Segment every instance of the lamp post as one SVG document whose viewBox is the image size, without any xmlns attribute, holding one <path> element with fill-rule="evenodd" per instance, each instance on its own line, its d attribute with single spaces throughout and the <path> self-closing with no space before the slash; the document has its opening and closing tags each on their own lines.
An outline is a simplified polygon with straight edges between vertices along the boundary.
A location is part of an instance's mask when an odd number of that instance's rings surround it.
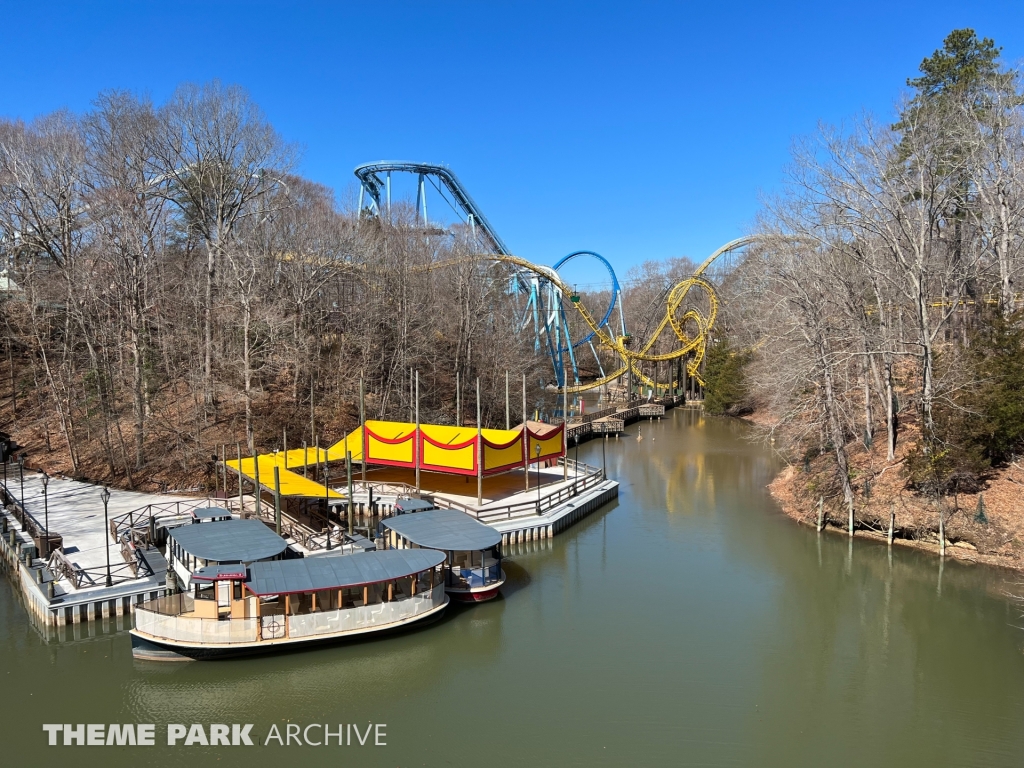
<svg viewBox="0 0 1024 768">
<path fill-rule="evenodd" d="M 537 477 L 536 479 L 538 496 L 537 507 L 537 513 L 540 514 L 541 498 L 541 487 L 539 478 L 540 474 L 539 458 L 541 451 L 541 446 L 539 442 L 535 447 L 535 454 L 537 459 L 536 463 L 537 469 Z"/>
<path fill-rule="evenodd" d="M 108 519 L 108 502 L 111 495 L 108 488 L 104 487 L 101 493 L 101 497 L 104 507 L 104 519 L 105 527 L 104 534 L 106 561 L 106 587 L 112 586 L 112 582 L 110 566 L 109 545 L 109 537 L 110 533 Z"/>
<path fill-rule="evenodd" d="M 50 553 L 49 548 L 50 541 L 48 525 L 48 502 L 47 489 L 49 478 L 46 473 L 40 470 L 40 480 L 42 484 L 44 500 L 44 531 L 46 543 L 44 557 L 48 558 Z"/>
<path fill-rule="evenodd" d="M 579 435 L 578 433 L 574 435 L 575 447 L 575 453 L 576 471 L 578 475 L 578 453 Z"/>
<path fill-rule="evenodd" d="M 20 490 L 20 498 L 22 513 L 25 511 L 24 498 L 24 467 L 26 455 L 24 452 L 19 455 L 19 468 Z"/>
</svg>

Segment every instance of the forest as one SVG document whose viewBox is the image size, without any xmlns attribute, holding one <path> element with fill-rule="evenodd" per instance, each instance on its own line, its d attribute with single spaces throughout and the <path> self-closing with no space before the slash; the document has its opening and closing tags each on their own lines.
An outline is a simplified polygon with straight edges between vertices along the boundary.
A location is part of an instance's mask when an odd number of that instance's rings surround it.
<svg viewBox="0 0 1024 768">
<path fill-rule="evenodd" d="M 481 379 L 483 421 L 504 421 L 504 372 L 516 383 L 527 373 L 534 403 L 543 371 L 516 328 L 500 267 L 473 258 L 479 247 L 468 231 L 435 232 L 416 227 L 413 212 L 399 208 L 389 220 L 360 216 L 338 204 L 334 191 L 296 174 L 300 152 L 277 133 L 243 88 L 215 83 L 181 86 L 162 106 L 123 91 L 100 94 L 88 114 L 53 113 L 29 122 L 0 120 L 0 235 L 6 278 L 0 297 L 0 317 L 5 357 L 1 419 L 38 467 L 135 487 L 199 487 L 211 480 L 212 457 L 222 445 L 248 453 L 280 447 L 286 433 L 291 445 L 334 442 L 357 423 L 359 381 L 364 381 L 369 418 L 409 418 L 413 372 L 419 372 L 422 417 L 447 423 L 475 416 L 475 379 Z"/>
<path fill-rule="evenodd" d="M 938 51 L 924 59 L 891 124 L 863 115 L 840 127 L 822 125 L 815 135 L 796 143 L 783 190 L 766 200 L 753 232 L 759 237 L 722 290 L 728 319 L 721 327 L 722 344 L 708 357 L 709 410 L 753 412 L 763 434 L 797 472 L 789 474 L 787 503 L 815 523 L 885 532 L 894 516 L 897 535 L 938 538 L 941 547 L 957 537 L 974 546 L 1017 546 L 1015 530 L 992 523 L 992 512 L 1019 513 L 1022 496 L 1016 458 L 1024 451 L 1022 271 L 1024 267 L 1024 97 L 1019 71 L 1002 66 L 996 43 L 967 29 L 952 31 Z"/>
</svg>

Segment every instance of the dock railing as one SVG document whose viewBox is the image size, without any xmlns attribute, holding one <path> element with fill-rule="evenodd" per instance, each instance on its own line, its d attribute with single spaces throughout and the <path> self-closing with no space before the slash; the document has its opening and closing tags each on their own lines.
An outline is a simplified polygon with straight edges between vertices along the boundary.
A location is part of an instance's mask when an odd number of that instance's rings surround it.
<svg viewBox="0 0 1024 768">
<path fill-rule="evenodd" d="M 490 522 L 534 515 L 539 516 L 574 497 L 603 483 L 605 479 L 603 470 L 566 458 L 559 458 L 559 464 L 568 463 L 569 468 L 576 472 L 577 476 L 572 482 L 553 493 L 541 494 L 540 499 L 533 499 L 495 507 L 480 509 L 440 496 L 435 497 L 435 504 L 440 507 L 458 509 L 483 522 Z"/>
</svg>

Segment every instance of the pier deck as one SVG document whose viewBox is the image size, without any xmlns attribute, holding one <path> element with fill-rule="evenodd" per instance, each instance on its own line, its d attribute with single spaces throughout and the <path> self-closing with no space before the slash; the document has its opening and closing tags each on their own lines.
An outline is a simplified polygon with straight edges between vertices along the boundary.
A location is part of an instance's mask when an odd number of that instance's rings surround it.
<svg viewBox="0 0 1024 768">
<path fill-rule="evenodd" d="M 22 582 L 22 590 L 31 609 L 46 624 L 67 624 L 127 614 L 135 604 L 158 596 L 166 590 L 166 562 L 159 550 L 146 550 L 133 570 L 105 528 L 100 486 L 62 478 L 51 478 L 47 487 L 45 510 L 42 480 L 38 473 L 26 473 L 24 479 L 24 511 L 32 525 L 41 531 L 48 521 L 49 531 L 63 538 L 63 558 L 57 553 L 47 561 L 42 560 L 30 533 L 12 510 L 22 507 L 22 488 L 16 465 L 7 467 L 7 499 L 10 503 L 2 515 L 6 529 L 0 548 L 12 577 Z M 177 501 L 196 502 L 184 496 L 147 494 L 111 489 L 107 508 L 109 520 L 148 504 L 164 504 Z M 111 586 L 107 587 L 107 544 L 110 560 Z"/>
</svg>

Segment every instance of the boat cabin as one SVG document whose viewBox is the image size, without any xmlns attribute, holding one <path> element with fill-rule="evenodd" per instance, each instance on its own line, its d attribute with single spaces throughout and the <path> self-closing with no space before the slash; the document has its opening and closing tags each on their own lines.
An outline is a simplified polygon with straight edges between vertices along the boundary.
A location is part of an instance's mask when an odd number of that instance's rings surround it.
<svg viewBox="0 0 1024 768">
<path fill-rule="evenodd" d="M 459 601 L 474 602 L 488 600 L 496 596 L 506 577 L 501 567 L 501 533 L 460 511 L 451 509 L 433 509 L 414 514 L 395 516 L 381 520 L 378 548 L 394 549 L 423 548 L 443 551 L 446 556 L 446 570 L 445 583 L 448 594 Z"/>
<path fill-rule="evenodd" d="M 211 566 L 226 565 L 231 566 L 246 565 L 259 561 L 280 559 L 285 557 L 288 545 L 285 540 L 260 521 L 248 519 L 227 519 L 185 525 L 169 529 L 166 556 L 169 568 L 186 590 L 191 587 L 192 577 L 198 570 Z"/>
<path fill-rule="evenodd" d="M 193 574 L 191 591 L 144 603 L 136 608 L 132 652 L 140 659 L 209 658 L 262 652 L 298 644 L 333 640 L 371 632 L 396 629 L 440 613 L 448 603 L 442 576 L 443 553 L 410 549 L 255 562 L 249 565 L 217 565 L 203 567 Z"/>
</svg>

